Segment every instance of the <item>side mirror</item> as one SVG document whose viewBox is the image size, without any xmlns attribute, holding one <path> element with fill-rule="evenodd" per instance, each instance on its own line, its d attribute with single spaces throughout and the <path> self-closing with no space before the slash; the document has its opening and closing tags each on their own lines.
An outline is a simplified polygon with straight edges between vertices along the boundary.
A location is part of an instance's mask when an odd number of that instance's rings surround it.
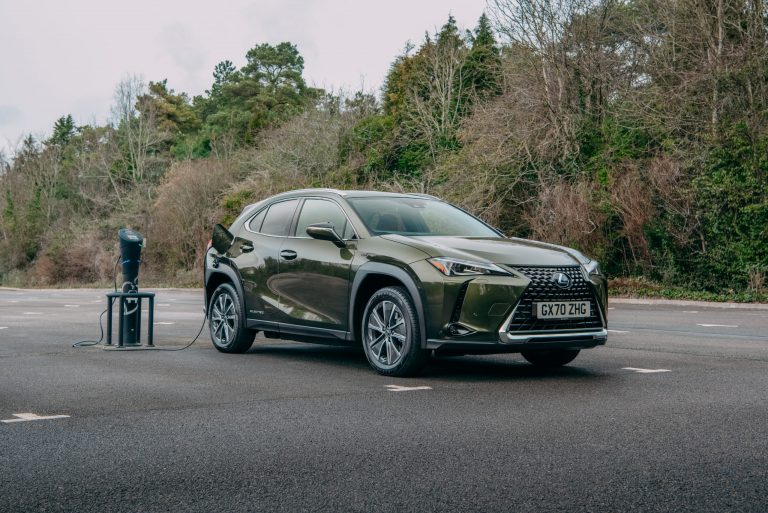
<svg viewBox="0 0 768 513">
<path fill-rule="evenodd" d="M 318 223 L 307 226 L 306 233 L 311 237 L 315 239 L 329 241 L 333 243 L 339 248 L 343 248 L 347 246 L 346 242 L 342 238 L 335 230 L 330 223 Z"/>
<path fill-rule="evenodd" d="M 212 239 L 212 246 L 218 253 L 223 254 L 229 249 L 234 241 L 234 236 L 225 228 L 220 224 L 216 224 L 213 230 Z"/>
</svg>

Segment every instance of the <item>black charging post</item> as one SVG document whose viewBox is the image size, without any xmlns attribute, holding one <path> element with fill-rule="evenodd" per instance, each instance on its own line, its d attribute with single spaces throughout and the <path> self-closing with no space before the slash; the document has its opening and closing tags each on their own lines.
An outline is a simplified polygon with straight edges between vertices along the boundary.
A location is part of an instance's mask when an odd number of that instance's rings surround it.
<svg viewBox="0 0 768 513">
<path fill-rule="evenodd" d="M 141 251 L 144 244 L 144 237 L 134 230 L 126 229 L 121 229 L 118 233 L 120 244 L 123 283 L 120 292 L 107 293 L 107 297 L 109 314 L 107 320 L 107 338 L 106 345 L 112 345 L 113 303 L 116 298 L 119 302 L 118 325 L 118 347 L 141 345 L 141 321 L 142 299 L 148 299 L 148 315 L 147 346 L 153 346 L 154 303 L 155 293 L 139 292 L 138 285 L 138 277 L 141 260 Z"/>
</svg>

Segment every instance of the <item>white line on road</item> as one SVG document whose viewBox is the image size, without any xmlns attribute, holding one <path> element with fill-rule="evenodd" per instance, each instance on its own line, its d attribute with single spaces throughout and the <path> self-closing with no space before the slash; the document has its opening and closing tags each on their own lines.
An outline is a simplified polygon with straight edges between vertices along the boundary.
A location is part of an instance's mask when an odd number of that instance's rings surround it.
<svg viewBox="0 0 768 513">
<path fill-rule="evenodd" d="M 0 330 L 7 329 L 9 328 L 6 326 L 0 326 Z"/>
<path fill-rule="evenodd" d="M 683 311 L 683 313 L 687 313 L 696 314 L 700 312 L 697 310 L 685 310 L 687 311 Z"/>
<path fill-rule="evenodd" d="M 155 325 L 171 325 L 176 324 L 173 322 L 154 322 Z"/>
<path fill-rule="evenodd" d="M 23 315 L 43 315 L 42 312 L 23 312 Z"/>
<path fill-rule="evenodd" d="M 433 387 L 425 386 L 419 386 L 411 387 L 403 386 L 392 384 L 384 386 L 390 390 L 388 391 L 397 392 L 409 391 L 422 390 L 431 390 Z"/>
<path fill-rule="evenodd" d="M 30 421 L 43 420 L 48 420 L 65 418 L 69 418 L 69 415 L 60 415 L 40 416 L 36 414 L 32 413 L 19 413 L 11 415 L 18 418 L 12 419 L 5 419 L 0 422 L 6 423 L 10 423 Z"/>
<path fill-rule="evenodd" d="M 65 304 L 64 307 L 71 307 L 76 308 L 81 306 L 78 304 Z"/>
<path fill-rule="evenodd" d="M 629 331 L 615 330 L 608 329 L 607 331 L 611 333 L 629 333 Z"/>
<path fill-rule="evenodd" d="M 629 367 L 625 367 L 621 370 L 626 370 L 633 371 L 637 373 L 653 373 L 670 372 L 670 370 L 666 369 L 646 369 Z"/>
<path fill-rule="evenodd" d="M 613 310 L 616 308 L 614 307 L 608 307 L 608 310 Z"/>
<path fill-rule="evenodd" d="M 736 328 L 739 326 L 737 325 L 717 324 L 697 324 L 697 326 L 706 327 L 723 327 Z"/>
<path fill-rule="evenodd" d="M 155 306 L 162 307 L 167 307 L 171 305 L 167 303 L 166 303 L 159 303 Z"/>
</svg>

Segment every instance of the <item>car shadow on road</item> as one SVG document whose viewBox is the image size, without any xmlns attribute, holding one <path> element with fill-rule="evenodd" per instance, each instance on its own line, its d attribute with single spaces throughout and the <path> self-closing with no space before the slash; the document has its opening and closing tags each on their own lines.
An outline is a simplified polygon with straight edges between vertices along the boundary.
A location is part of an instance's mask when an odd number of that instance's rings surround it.
<svg viewBox="0 0 768 513">
<path fill-rule="evenodd" d="M 509 381 L 567 379 L 591 380 L 605 378 L 604 374 L 579 365 L 575 362 L 567 366 L 554 369 L 541 369 L 519 359 L 520 355 L 508 354 L 504 355 L 446 357 L 432 358 L 422 373 L 422 377 L 466 381 L 511 380 Z"/>
<path fill-rule="evenodd" d="M 410 379 L 435 379 L 455 381 L 500 381 L 569 379 L 588 380 L 605 379 L 608 375 L 580 364 L 578 360 L 565 367 L 549 370 L 539 368 L 521 360 L 519 355 L 513 354 L 501 355 L 438 357 L 432 357 L 420 374 Z M 355 373 L 362 372 L 373 374 L 360 347 L 314 345 L 289 342 L 268 343 L 255 344 L 246 354 L 256 356 L 268 356 L 289 362 L 301 362 L 334 367 Z"/>
</svg>

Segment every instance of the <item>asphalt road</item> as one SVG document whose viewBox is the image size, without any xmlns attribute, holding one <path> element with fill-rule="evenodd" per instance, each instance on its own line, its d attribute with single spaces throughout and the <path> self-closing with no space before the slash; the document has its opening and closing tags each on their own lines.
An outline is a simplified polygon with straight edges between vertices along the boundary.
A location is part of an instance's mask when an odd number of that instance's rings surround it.
<svg viewBox="0 0 768 513">
<path fill-rule="evenodd" d="M 108 352 L 97 347 L 76 349 L 70 343 L 99 335 L 98 315 L 105 302 L 102 290 L 35 291 L 0 289 L 0 420 L 21 419 L 17 414 L 68 415 L 64 418 L 0 423 L 0 512 L 46 511 L 108 512 L 216 511 L 420 511 L 766 511 L 768 507 L 768 310 L 612 303 L 609 315 L 611 333 L 607 347 L 584 351 L 570 366 L 552 373 L 539 372 L 516 355 L 436 359 L 419 378 L 394 379 L 378 376 L 369 369 L 361 353 L 354 350 L 260 339 L 247 355 L 223 355 L 214 350 L 204 330 L 200 341 L 184 352 Z M 203 318 L 199 291 L 158 290 L 156 344 L 166 347 L 182 345 L 196 333 Z M 430 388 L 393 391 L 389 385 Z"/>
</svg>

